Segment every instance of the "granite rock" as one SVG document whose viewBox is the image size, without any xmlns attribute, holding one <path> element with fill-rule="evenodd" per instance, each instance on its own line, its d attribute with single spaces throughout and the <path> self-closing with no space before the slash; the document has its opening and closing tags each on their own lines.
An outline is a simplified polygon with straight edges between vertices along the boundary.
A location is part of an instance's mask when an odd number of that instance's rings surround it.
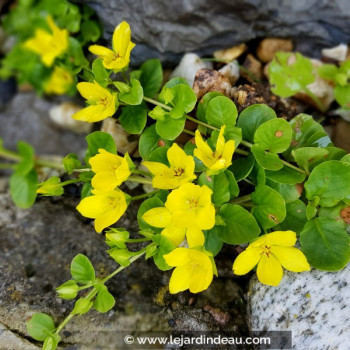
<svg viewBox="0 0 350 350">
<path fill-rule="evenodd" d="M 169 63 L 176 64 L 184 52 L 196 52 L 202 55 L 211 55 L 214 51 L 230 47 L 254 39 L 266 37 L 291 38 L 296 44 L 296 49 L 307 55 L 321 54 L 320 49 L 326 47 L 331 47 L 343 42 L 350 43 L 350 28 L 348 24 L 350 16 L 350 2 L 346 0 L 312 0 L 308 1 L 302 0 L 239 0 L 235 1 L 225 0 L 179 0 L 175 1 L 155 0 L 117 0 L 113 1 L 99 0 L 74 0 L 91 6 L 95 10 L 105 29 L 104 38 L 110 41 L 115 27 L 120 21 L 125 20 L 131 24 L 134 41 L 138 44 L 132 52 L 132 63 L 138 65 L 148 58 L 157 57 Z"/>
<path fill-rule="evenodd" d="M 255 277 L 251 283 L 248 302 L 249 316 L 249 324 L 252 330 L 278 330 L 282 331 L 291 330 L 293 349 L 324 350 L 345 350 L 349 349 L 348 341 L 350 337 L 350 309 L 349 302 L 350 292 L 348 286 L 350 278 L 350 265 L 338 272 L 327 272 L 316 270 L 309 272 L 298 274 L 286 272 L 279 287 L 272 287 L 260 284 Z"/>
</svg>

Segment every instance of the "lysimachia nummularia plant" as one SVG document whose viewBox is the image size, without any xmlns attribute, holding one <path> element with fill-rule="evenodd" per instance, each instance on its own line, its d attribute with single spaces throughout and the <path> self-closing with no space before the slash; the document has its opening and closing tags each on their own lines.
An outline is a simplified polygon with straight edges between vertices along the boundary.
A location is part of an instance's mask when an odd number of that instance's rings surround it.
<svg viewBox="0 0 350 350">
<path fill-rule="evenodd" d="M 11 192 L 16 203 L 24 208 L 33 204 L 37 193 L 46 196 L 58 196 L 63 194 L 65 185 L 77 182 L 83 184 L 80 202 L 76 209 L 84 216 L 93 219 L 96 232 L 104 232 L 108 248 L 107 253 L 120 265 L 114 272 L 103 278 L 98 277 L 88 258 L 80 253 L 71 262 L 71 279 L 57 288 L 58 295 L 65 299 L 76 299 L 75 307 L 59 326 L 47 314 L 35 314 L 28 323 L 28 331 L 33 338 L 44 342 L 44 349 L 55 349 L 60 339 L 60 332 L 70 319 L 94 309 L 105 313 L 114 306 L 115 302 L 105 283 L 141 256 L 152 260 L 160 270 L 172 270 L 169 287 L 170 293 L 177 293 L 187 289 L 195 294 L 208 288 L 217 272 L 215 258 L 225 244 L 247 248 L 235 258 L 232 254 L 233 274 L 244 275 L 255 268 L 260 282 L 277 287 L 283 276 L 283 268 L 293 272 L 309 271 L 311 267 L 328 271 L 341 270 L 350 260 L 350 242 L 346 223 L 342 218 L 350 203 L 350 156 L 341 149 L 334 147 L 323 128 L 308 115 L 299 114 L 289 122 L 276 116 L 275 111 L 263 104 L 252 105 L 238 114 L 235 104 L 227 97 L 217 92 L 209 92 L 198 102 L 192 89 L 183 78 L 175 78 L 162 85 L 163 76 L 160 62 L 156 59 L 147 60 L 136 72 L 128 70 L 130 55 L 133 46 L 129 24 L 122 22 L 114 31 L 112 49 L 95 45 L 88 49 L 97 56 L 85 81 L 78 83 L 77 88 L 88 104 L 72 117 L 76 119 L 92 123 L 113 116 L 128 133 L 140 135 L 139 151 L 142 161 L 138 168 L 128 154 L 118 155 L 112 136 L 103 132 L 95 132 L 87 136 L 87 150 L 83 164 L 74 153 L 66 156 L 61 165 L 35 156 L 29 145 L 20 142 L 18 154 L 1 148 L 0 155 L 18 162 L 11 178 Z M 135 199 L 141 203 L 138 210 L 139 237 L 131 237 L 125 228 L 114 226 Z M 61 182 L 60 177 L 52 177 L 36 187 L 36 168 L 41 166 L 63 167 L 72 179 Z M 120 186 L 126 181 L 152 185 L 150 192 L 133 197 L 121 190 Z"/>
<path fill-rule="evenodd" d="M 29 82 L 39 94 L 43 93 L 60 95 L 65 94 L 72 94 L 76 91 L 77 73 L 83 74 L 82 68 L 87 69 L 90 64 L 83 54 L 83 49 L 87 44 L 97 41 L 102 33 L 99 23 L 93 19 L 94 12 L 85 5 L 80 6 L 73 4 L 66 0 L 19 0 L 10 12 L 2 19 L 3 27 L 6 33 L 16 38 L 16 43 L 9 53 L 1 60 L 0 79 L 7 79 L 14 76 L 20 84 Z"/>
</svg>

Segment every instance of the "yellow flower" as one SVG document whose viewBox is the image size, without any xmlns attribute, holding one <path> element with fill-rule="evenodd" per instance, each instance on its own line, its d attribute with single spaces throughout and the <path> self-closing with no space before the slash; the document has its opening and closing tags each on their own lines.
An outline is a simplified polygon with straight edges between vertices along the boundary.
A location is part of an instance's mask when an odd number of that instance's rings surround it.
<svg viewBox="0 0 350 350">
<path fill-rule="evenodd" d="M 176 267 L 174 270 L 170 279 L 169 287 L 170 293 L 174 294 L 188 289 L 193 293 L 198 293 L 208 288 L 212 281 L 214 273 L 217 274 L 214 261 L 209 256 L 210 253 L 205 252 L 195 249 L 181 248 L 177 248 L 170 253 L 163 256 L 168 265 L 171 266 Z"/>
<path fill-rule="evenodd" d="M 97 189 L 92 190 L 93 195 L 82 199 L 77 208 L 77 209 L 82 215 L 86 217 L 95 219 L 95 229 L 99 234 L 105 228 L 117 222 L 127 209 L 127 203 L 125 194 L 121 190 L 117 189 L 108 191 L 101 191 Z"/>
<path fill-rule="evenodd" d="M 95 122 L 100 121 L 106 118 L 111 116 L 115 113 L 116 109 L 116 102 L 115 95 L 110 92 L 95 82 L 93 83 L 83 82 L 77 84 L 77 88 L 80 94 L 86 99 L 89 106 L 79 111 L 72 116 L 73 119 L 80 120 L 88 122 Z"/>
<path fill-rule="evenodd" d="M 177 189 L 172 191 L 168 196 L 165 207 L 151 209 L 143 215 L 143 219 L 149 224 L 155 227 L 166 228 L 161 232 L 177 244 L 182 241 L 185 235 L 188 243 L 190 247 L 203 246 L 205 239 L 202 230 L 207 230 L 212 228 L 215 223 L 215 209 L 211 201 L 211 197 L 212 191 L 206 186 L 200 186 L 189 183 L 185 183 Z"/>
<path fill-rule="evenodd" d="M 123 21 L 116 27 L 113 36 L 112 41 L 113 51 L 105 47 L 97 45 L 93 45 L 89 47 L 89 51 L 98 56 L 102 59 L 104 67 L 108 69 L 117 70 L 121 70 L 129 65 L 130 59 L 130 54 L 131 50 L 136 46 L 131 40 L 131 32 L 129 24 L 127 22 Z"/>
<path fill-rule="evenodd" d="M 109 152 L 103 149 L 99 149 L 99 154 L 96 155 L 90 158 L 89 162 L 93 171 L 95 175 L 92 179 L 92 186 L 97 189 L 105 191 L 113 190 L 115 187 L 119 186 L 122 182 L 126 181 L 131 174 L 131 170 L 129 164 L 133 164 L 132 163 L 131 159 L 127 159 L 127 154 L 123 157 Z"/>
<path fill-rule="evenodd" d="M 55 94 L 60 95 L 64 94 L 69 90 L 72 85 L 73 81 L 73 78 L 70 72 L 60 67 L 56 66 L 51 76 L 48 81 L 45 85 L 45 92 L 49 94 Z"/>
<path fill-rule="evenodd" d="M 296 242 L 296 234 L 292 231 L 275 231 L 275 232 L 262 236 L 248 246 L 248 248 L 239 255 L 234 262 L 233 266 L 233 270 L 236 275 L 243 275 L 247 273 L 257 265 L 257 276 L 260 282 L 268 285 L 277 286 L 281 281 L 283 274 L 282 266 L 288 270 L 295 272 L 309 271 L 310 267 L 303 253 L 298 249 L 293 247 Z"/>
<path fill-rule="evenodd" d="M 143 163 L 150 171 L 154 176 L 152 182 L 153 188 L 166 189 L 174 189 L 185 183 L 190 182 L 196 178 L 194 171 L 195 167 L 195 163 L 192 156 L 188 156 L 175 142 L 167 152 L 167 157 L 171 166 L 169 167 L 162 163 L 145 161 Z"/>
<path fill-rule="evenodd" d="M 224 135 L 225 126 L 222 126 L 218 137 L 215 151 L 213 151 L 207 143 L 203 139 L 199 131 L 196 129 L 195 136 L 195 142 L 197 147 L 194 151 L 194 155 L 203 162 L 203 163 L 209 170 L 216 171 L 225 169 L 232 164 L 232 156 L 234 152 L 235 148 L 235 140 L 230 140 L 225 143 Z"/>
<path fill-rule="evenodd" d="M 28 39 L 24 44 L 26 48 L 40 55 L 42 61 L 46 66 L 50 66 L 54 63 L 55 58 L 66 52 L 68 45 L 68 31 L 65 29 L 61 29 L 57 27 L 53 20 L 51 16 L 47 16 L 47 21 L 52 33 L 46 31 L 41 29 L 37 29 L 33 38 Z"/>
</svg>

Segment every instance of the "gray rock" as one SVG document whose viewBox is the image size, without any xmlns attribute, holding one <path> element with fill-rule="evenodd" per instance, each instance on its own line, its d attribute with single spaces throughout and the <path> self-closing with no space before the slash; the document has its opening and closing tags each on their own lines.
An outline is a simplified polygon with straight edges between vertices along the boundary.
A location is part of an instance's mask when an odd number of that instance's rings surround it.
<svg viewBox="0 0 350 350">
<path fill-rule="evenodd" d="M 304 54 L 317 54 L 320 48 L 333 46 L 343 42 L 350 43 L 350 28 L 348 24 L 350 16 L 350 2 L 346 0 L 336 0 L 332 1 L 324 0 L 296 0 L 292 2 L 288 0 L 239 0 L 235 1 L 225 0 L 179 0 L 175 1 L 143 0 L 74 0 L 91 6 L 95 10 L 105 29 L 104 37 L 110 40 L 115 27 L 122 19 L 127 21 L 131 24 L 134 41 L 138 44 L 133 51 L 133 64 L 137 65 L 149 58 L 158 57 L 165 61 L 175 64 L 184 52 L 196 52 L 202 55 L 207 54 L 211 55 L 215 50 L 231 46 L 254 39 L 264 37 L 277 37 L 294 39 L 297 45 L 297 50 L 301 50 Z"/>
<path fill-rule="evenodd" d="M 65 156 L 69 153 L 78 153 L 87 148 L 86 147 L 85 135 L 79 135 L 56 126 L 54 122 L 49 119 L 49 110 L 54 106 L 57 101 L 46 100 L 36 96 L 35 92 L 22 93 L 17 94 L 6 106 L 0 113 L 0 138 L 3 138 L 5 146 L 10 149 L 16 149 L 16 143 L 20 140 L 26 141 L 32 145 L 38 154 L 52 154 Z"/>
<path fill-rule="evenodd" d="M 30 341 L 25 328 L 25 321 L 36 312 L 46 312 L 57 321 L 62 321 L 72 308 L 74 302 L 58 299 L 53 289 L 70 278 L 69 269 L 71 260 L 77 253 L 82 253 L 89 257 L 100 276 L 106 275 L 114 270 L 118 265 L 104 252 L 107 248 L 102 235 L 98 235 L 94 231 L 91 221 L 84 218 L 75 210 L 78 200 L 66 197 L 57 199 L 41 198 L 30 210 L 22 210 L 14 207 L 7 192 L 6 180 L 0 178 L 0 269 L 1 273 L 0 286 L 0 321 L 6 329 L 5 341 L 17 335 L 20 339 Z M 147 331 L 178 331 L 221 330 L 234 331 L 238 334 L 247 334 L 242 288 L 232 281 L 230 266 L 218 267 L 224 277 L 215 280 L 209 290 L 199 295 L 193 295 L 187 292 L 176 295 L 170 295 L 167 288 L 170 272 L 160 272 L 151 261 L 138 260 L 108 283 L 109 290 L 116 297 L 116 306 L 106 314 L 100 314 L 94 311 L 74 319 L 61 334 L 63 338 L 62 347 L 69 349 L 114 349 L 122 347 L 123 336 L 127 333 Z M 124 226 L 133 234 L 137 228 L 136 220 L 137 204 L 129 207 L 118 226 Z M 35 349 L 36 342 L 32 341 L 33 347 L 28 349 Z M 13 348 L 20 350 L 26 347 Z"/>
<path fill-rule="evenodd" d="M 281 283 L 278 287 L 272 287 L 260 284 L 255 277 L 251 283 L 248 303 L 249 309 L 250 326 L 252 330 L 278 330 L 282 331 L 291 330 L 293 349 L 324 350 L 349 350 L 350 328 L 350 308 L 349 304 L 350 292 L 348 286 L 350 278 L 350 265 L 342 270 L 337 272 L 327 272 L 316 270 L 309 272 L 298 274 L 286 272 Z"/>
</svg>

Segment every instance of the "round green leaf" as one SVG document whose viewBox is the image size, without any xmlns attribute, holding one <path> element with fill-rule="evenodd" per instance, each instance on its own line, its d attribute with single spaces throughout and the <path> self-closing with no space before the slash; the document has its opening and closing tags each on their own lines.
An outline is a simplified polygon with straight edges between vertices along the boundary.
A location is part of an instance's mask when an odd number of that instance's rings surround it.
<svg viewBox="0 0 350 350">
<path fill-rule="evenodd" d="M 51 333 L 55 330 L 55 327 L 53 319 L 48 315 L 43 313 L 35 313 L 31 318 L 26 324 L 26 325 L 28 332 L 33 339 L 40 341 L 44 341 L 49 335 Z"/>
<path fill-rule="evenodd" d="M 283 168 L 283 164 L 282 161 L 277 154 L 266 151 L 262 146 L 258 145 L 253 145 L 251 149 L 251 151 L 253 154 L 258 164 L 263 168 L 267 170 L 277 171 Z"/>
<path fill-rule="evenodd" d="M 120 122 L 122 126 L 128 133 L 133 134 L 140 134 L 146 126 L 147 120 L 147 116 L 148 110 L 145 104 L 141 104 L 136 106 L 127 106 L 123 107 L 122 112 L 119 118 Z"/>
<path fill-rule="evenodd" d="M 330 207 L 335 205 L 340 201 L 346 199 L 350 199 L 350 164 L 341 161 L 332 160 L 323 163 L 315 167 L 305 184 L 306 196 L 309 200 L 313 200 L 314 197 L 320 197 L 319 206 Z"/>
<path fill-rule="evenodd" d="M 307 222 L 300 235 L 300 241 L 302 249 L 311 265 L 318 269 L 330 271 L 340 270 L 346 266 L 350 259 L 350 238 L 342 225 L 338 221 L 323 217 L 319 217 Z"/>
<path fill-rule="evenodd" d="M 292 154 L 299 167 L 309 172 L 310 170 L 310 166 L 315 163 L 323 159 L 327 156 L 329 152 L 326 148 L 308 147 L 301 147 L 292 151 Z"/>
<path fill-rule="evenodd" d="M 286 210 L 287 212 L 285 220 L 280 224 L 275 227 L 276 230 L 280 230 L 284 231 L 291 230 L 298 234 L 303 230 L 304 226 L 307 221 L 306 214 L 306 206 L 301 200 L 297 199 L 296 201 L 286 204 Z"/>
<path fill-rule="evenodd" d="M 204 231 L 205 239 L 205 249 L 210 252 L 215 256 L 219 253 L 223 245 L 223 240 L 219 237 L 218 233 L 219 229 L 218 226 L 214 226 L 211 230 Z"/>
<path fill-rule="evenodd" d="M 215 127 L 219 128 L 224 125 L 228 125 L 235 126 L 238 113 L 235 105 L 232 100 L 225 96 L 217 96 L 210 100 L 207 106 L 206 111 L 206 119 L 209 124 Z"/>
<path fill-rule="evenodd" d="M 15 204 L 19 207 L 25 209 L 31 207 L 34 203 L 37 196 L 36 189 L 37 191 L 38 177 L 36 172 L 33 168 L 30 172 L 24 175 L 15 172 L 11 175 L 10 180 L 10 191 L 11 197 Z"/>
<path fill-rule="evenodd" d="M 170 146 L 171 144 L 172 143 L 167 140 L 166 140 L 158 135 L 156 130 L 156 126 L 157 125 L 153 124 L 142 132 L 139 142 L 139 151 L 141 156 L 144 160 L 148 160 L 148 158 L 152 152 L 153 151 L 158 148 L 165 146 Z"/>
<path fill-rule="evenodd" d="M 127 92 L 123 92 L 119 93 L 118 98 L 121 101 L 129 105 L 138 105 L 142 103 L 143 99 L 143 89 L 140 82 L 136 79 L 131 79 L 131 83 L 130 90 Z"/>
<path fill-rule="evenodd" d="M 253 201 L 255 205 L 252 210 L 252 214 L 253 214 L 261 226 L 265 229 L 271 228 L 282 222 L 286 216 L 286 205 L 284 200 L 278 192 L 271 188 L 265 185 L 257 185 L 255 192 L 251 196 Z"/>
<path fill-rule="evenodd" d="M 230 166 L 228 170 L 232 171 L 235 177 L 236 181 L 240 181 L 245 178 L 248 177 L 252 170 L 254 166 L 255 161 L 253 156 L 251 153 L 247 156 L 249 157 L 244 157 L 236 159 L 233 160 L 233 165 Z"/>
<path fill-rule="evenodd" d="M 140 81 L 143 88 L 144 94 L 146 96 L 152 98 L 157 94 L 160 88 L 162 83 L 163 77 L 162 65 L 158 59 L 150 59 L 142 64 L 140 68 L 141 72 Z"/>
<path fill-rule="evenodd" d="M 251 106 L 250 106 L 243 110 L 240 114 L 238 119 L 237 126 L 242 129 L 242 133 L 243 139 L 253 143 L 255 132 L 259 126 L 269 120 L 277 118 L 276 112 L 265 104 L 256 104 Z"/>
<path fill-rule="evenodd" d="M 228 204 L 224 204 L 221 208 L 219 213 L 220 217 L 225 221 L 226 226 L 217 226 L 218 232 L 219 237 L 225 242 L 231 244 L 241 244 L 246 243 L 259 236 L 260 229 L 255 219 L 249 212 L 240 206 L 236 205 Z"/>
<path fill-rule="evenodd" d="M 265 175 L 266 173 L 266 177 L 277 183 L 293 185 L 299 183 L 303 183 L 305 179 L 306 175 L 306 174 L 297 171 L 290 168 L 291 167 L 283 166 L 284 167 L 277 171 L 272 171 L 266 170 Z"/>
<path fill-rule="evenodd" d="M 191 112 L 195 106 L 197 99 L 195 94 L 193 90 L 190 86 L 183 84 L 179 84 L 172 87 L 171 90 L 172 91 L 174 96 L 172 102 L 175 106 L 176 107 L 180 107 L 180 109 L 187 113 Z"/>
<path fill-rule="evenodd" d="M 204 122 L 208 121 L 206 119 L 206 111 L 208 103 L 214 98 L 218 96 L 223 96 L 223 94 L 218 92 L 212 91 L 213 92 L 206 93 L 199 102 L 197 108 L 196 113 L 197 119 Z"/>
<path fill-rule="evenodd" d="M 90 158 L 98 153 L 98 149 L 102 148 L 103 149 L 107 150 L 109 152 L 116 154 L 117 152 L 116 146 L 113 137 L 109 134 L 105 132 L 97 131 L 86 136 L 86 140 L 88 144 L 88 148 L 85 156 L 85 160 L 86 164 L 89 164 L 88 160 Z"/>
<path fill-rule="evenodd" d="M 156 130 L 159 136 L 163 137 L 167 140 L 173 140 L 179 136 L 183 130 L 185 125 L 186 118 L 182 117 L 178 119 L 174 119 L 169 116 L 165 116 L 164 120 L 157 120 L 156 125 Z"/>
<path fill-rule="evenodd" d="M 115 300 L 113 296 L 108 290 L 106 286 L 102 285 L 99 285 L 95 287 L 98 289 L 98 293 L 94 301 L 93 306 L 98 312 L 103 313 L 107 312 L 111 309 L 112 309 L 115 304 Z"/>
<path fill-rule="evenodd" d="M 87 284 L 93 282 L 95 279 L 95 271 L 90 261 L 86 256 L 82 254 L 77 254 L 72 261 L 70 270 L 73 278 L 76 282 L 83 284 Z"/>
<path fill-rule="evenodd" d="M 280 153 L 286 150 L 289 146 L 291 142 L 292 136 L 292 131 L 291 127 L 287 121 L 280 118 L 267 121 L 258 127 L 255 133 L 254 138 L 254 143 L 259 145 L 265 150 L 275 153 Z"/>
</svg>

